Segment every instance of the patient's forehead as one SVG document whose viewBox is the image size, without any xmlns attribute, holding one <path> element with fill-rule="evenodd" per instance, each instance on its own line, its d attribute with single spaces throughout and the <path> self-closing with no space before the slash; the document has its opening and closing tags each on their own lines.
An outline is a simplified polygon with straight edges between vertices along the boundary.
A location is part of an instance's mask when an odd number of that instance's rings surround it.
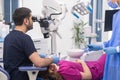
<svg viewBox="0 0 120 80">
<path fill-rule="evenodd" d="M 53 63 L 49 65 L 51 66 L 49 67 L 57 66 L 57 65 Z"/>
</svg>

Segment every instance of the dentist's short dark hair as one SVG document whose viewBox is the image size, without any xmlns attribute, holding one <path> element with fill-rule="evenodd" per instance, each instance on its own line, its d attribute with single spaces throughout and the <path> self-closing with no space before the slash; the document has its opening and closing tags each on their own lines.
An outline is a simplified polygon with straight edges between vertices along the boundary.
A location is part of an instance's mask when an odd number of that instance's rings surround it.
<svg viewBox="0 0 120 80">
<path fill-rule="evenodd" d="M 30 16 L 31 10 L 30 9 L 25 7 L 20 7 L 22 8 L 17 8 L 13 14 L 13 20 L 16 26 L 21 25 L 22 25 L 25 18 L 29 18 Z"/>
</svg>

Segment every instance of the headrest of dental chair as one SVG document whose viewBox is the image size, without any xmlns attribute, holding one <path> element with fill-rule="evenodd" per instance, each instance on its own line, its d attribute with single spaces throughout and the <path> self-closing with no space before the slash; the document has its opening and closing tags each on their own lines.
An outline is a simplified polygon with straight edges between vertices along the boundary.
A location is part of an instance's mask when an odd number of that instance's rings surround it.
<svg viewBox="0 0 120 80">
<path fill-rule="evenodd" d="M 7 71 L 5 71 L 1 66 L 0 69 L 0 80 L 10 80 L 10 76 Z"/>
</svg>

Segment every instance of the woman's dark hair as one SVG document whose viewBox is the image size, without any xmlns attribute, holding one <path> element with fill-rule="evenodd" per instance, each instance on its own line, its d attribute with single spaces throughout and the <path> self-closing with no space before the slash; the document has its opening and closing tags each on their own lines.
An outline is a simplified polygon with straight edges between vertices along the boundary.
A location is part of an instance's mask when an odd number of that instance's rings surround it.
<svg viewBox="0 0 120 80">
<path fill-rule="evenodd" d="M 17 8 L 13 14 L 13 20 L 16 26 L 17 25 L 22 25 L 24 20 L 24 18 L 29 18 L 30 16 L 31 10 L 27 8 L 23 7 L 19 8 Z"/>
<path fill-rule="evenodd" d="M 46 71 L 39 71 L 38 76 L 39 77 L 44 79 L 42 80 L 63 80 L 62 76 L 58 73 L 56 72 L 51 71 L 49 68 L 49 66 Z"/>
</svg>

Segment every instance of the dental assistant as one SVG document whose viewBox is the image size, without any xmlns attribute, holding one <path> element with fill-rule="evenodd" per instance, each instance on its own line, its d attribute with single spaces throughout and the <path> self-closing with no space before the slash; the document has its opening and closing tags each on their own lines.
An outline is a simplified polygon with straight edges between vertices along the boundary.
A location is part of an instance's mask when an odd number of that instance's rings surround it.
<svg viewBox="0 0 120 80">
<path fill-rule="evenodd" d="M 120 47 L 117 46 L 120 46 L 120 11 L 116 12 L 113 16 L 112 29 L 112 35 L 110 40 L 106 42 L 103 43 L 103 47 L 102 45 L 97 45 L 93 44 L 92 46 L 92 44 L 88 45 L 89 50 L 99 50 L 103 49 L 106 53 L 106 61 L 104 71 L 103 80 L 120 80 Z M 112 8 L 118 8 L 120 5 L 120 0 L 108 0 L 108 5 Z"/>
<path fill-rule="evenodd" d="M 103 80 L 120 80 L 120 53 L 116 52 L 117 53 L 111 53 L 110 55 L 110 53 L 112 49 L 108 52 L 106 52 L 107 54 L 106 62 L 104 70 L 104 75 Z M 111 39 L 107 42 L 104 43 L 105 47 L 117 47 L 116 50 L 119 50 L 119 47 L 116 46 L 120 46 L 120 11 L 116 12 L 113 16 L 113 18 L 112 27 L 113 27 Z M 113 8 L 116 8 L 120 6 L 120 0 L 110 0 L 112 1 L 108 2 L 108 5 Z"/>
</svg>

